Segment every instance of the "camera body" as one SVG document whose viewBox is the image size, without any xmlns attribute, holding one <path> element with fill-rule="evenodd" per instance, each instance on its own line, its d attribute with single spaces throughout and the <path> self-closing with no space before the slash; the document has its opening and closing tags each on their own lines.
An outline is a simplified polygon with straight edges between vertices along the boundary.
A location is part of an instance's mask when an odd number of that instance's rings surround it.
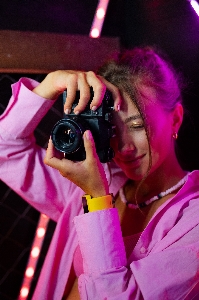
<svg viewBox="0 0 199 300">
<path fill-rule="evenodd" d="M 63 119 L 59 120 L 54 126 L 51 134 L 53 143 L 56 149 L 64 153 L 64 158 L 75 161 L 83 161 L 86 157 L 83 140 L 83 134 L 86 130 L 90 130 L 93 136 L 95 143 L 97 153 L 101 162 L 105 163 L 111 160 L 114 156 L 114 152 L 110 145 L 110 140 L 115 134 L 114 127 L 111 122 L 112 116 L 111 112 L 113 109 L 113 100 L 110 91 L 106 90 L 104 98 L 101 105 L 99 106 L 97 110 L 93 111 L 89 107 L 94 95 L 93 90 L 91 86 L 90 91 L 91 97 L 89 102 L 85 109 L 82 113 L 78 115 L 74 114 L 74 109 L 77 105 L 80 97 L 80 93 L 81 92 L 77 91 L 75 100 L 72 106 L 71 114 L 64 114 Z M 63 94 L 63 102 L 65 103 L 67 95 L 67 90 Z"/>
</svg>

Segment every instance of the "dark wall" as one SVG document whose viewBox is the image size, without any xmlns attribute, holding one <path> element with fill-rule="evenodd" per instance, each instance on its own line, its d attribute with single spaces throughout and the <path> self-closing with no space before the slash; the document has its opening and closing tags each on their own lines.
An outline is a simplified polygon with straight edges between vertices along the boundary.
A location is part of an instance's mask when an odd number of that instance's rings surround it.
<svg viewBox="0 0 199 300">
<path fill-rule="evenodd" d="M 60 32 L 58 33 L 76 34 L 80 33 L 88 35 L 97 3 L 99 2 L 96 0 L 88 1 L 90 0 L 55 0 L 57 1 L 49 0 L 15 0 L 11 1 L 1 0 L 0 3 L 0 29 L 4 29 L 33 31 Z"/>
</svg>

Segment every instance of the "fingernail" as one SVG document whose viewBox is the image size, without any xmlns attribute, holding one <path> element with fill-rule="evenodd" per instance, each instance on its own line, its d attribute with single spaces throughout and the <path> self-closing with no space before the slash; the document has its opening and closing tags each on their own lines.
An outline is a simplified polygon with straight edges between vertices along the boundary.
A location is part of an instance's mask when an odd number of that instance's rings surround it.
<svg viewBox="0 0 199 300">
<path fill-rule="evenodd" d="M 94 111 L 97 109 L 97 106 L 92 106 L 91 110 Z"/>
<path fill-rule="evenodd" d="M 78 111 L 73 112 L 77 115 L 81 112 Z"/>
<path fill-rule="evenodd" d="M 88 130 L 85 132 L 86 138 L 87 140 L 91 140 L 92 138 L 91 132 Z"/>
<path fill-rule="evenodd" d="M 120 104 L 118 104 L 117 107 L 117 111 L 120 111 Z"/>
<path fill-rule="evenodd" d="M 65 114 L 70 114 L 71 110 L 67 108 L 65 111 Z"/>
</svg>

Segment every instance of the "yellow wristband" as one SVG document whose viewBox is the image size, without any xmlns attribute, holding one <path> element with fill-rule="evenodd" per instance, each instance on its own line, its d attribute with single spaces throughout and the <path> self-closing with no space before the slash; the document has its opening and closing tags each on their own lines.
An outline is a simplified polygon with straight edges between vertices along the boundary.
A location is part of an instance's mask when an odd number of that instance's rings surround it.
<svg viewBox="0 0 199 300">
<path fill-rule="evenodd" d="M 93 198 L 89 195 L 84 195 L 82 199 L 84 211 L 85 213 L 88 212 L 93 212 L 99 210 L 107 209 L 115 207 L 114 206 L 114 202 L 112 194 L 110 194 L 105 196 Z"/>
</svg>

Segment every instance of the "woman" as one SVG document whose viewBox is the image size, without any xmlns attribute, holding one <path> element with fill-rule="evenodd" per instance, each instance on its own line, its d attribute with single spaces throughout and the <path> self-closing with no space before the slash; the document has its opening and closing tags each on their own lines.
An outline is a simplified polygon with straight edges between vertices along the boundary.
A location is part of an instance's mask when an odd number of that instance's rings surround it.
<svg viewBox="0 0 199 300">
<path fill-rule="evenodd" d="M 183 117 L 182 99 L 179 80 L 172 67 L 153 50 L 149 48 L 138 48 L 120 55 L 103 66 L 97 75 L 92 72 L 64 71 L 50 73 L 41 84 L 37 85 L 29 80 L 25 80 L 13 88 L 14 98 L 7 110 L 1 118 L 0 131 L 3 140 L 1 163 L 4 171 L 1 178 L 34 206 L 58 222 L 56 229 L 33 299 L 68 299 L 155 299 L 193 299 L 199 291 L 199 262 L 198 258 L 199 248 L 199 175 L 198 171 L 189 173 L 181 168 L 175 153 L 175 143 Z M 67 88 L 67 97 L 64 112 L 70 113 L 76 90 L 80 90 L 80 99 L 75 111 L 78 115 L 83 111 L 90 97 L 89 86 L 94 88 L 94 97 L 90 108 L 94 110 L 100 105 L 107 87 L 112 93 L 114 100 L 113 122 L 116 126 L 116 137 L 112 139 L 112 146 L 115 152 L 114 160 L 109 166 L 100 164 L 90 130 L 84 133 L 84 144 L 86 152 L 86 161 L 74 162 L 61 158 L 50 140 L 46 155 L 39 149 L 33 146 L 34 141 L 28 137 L 50 106 L 48 99 L 54 99 Z M 7 134 L 5 131 L 8 120 L 22 107 L 27 110 L 26 124 L 13 125 Z M 26 173 L 15 179 L 6 171 L 9 166 L 14 171 L 14 163 L 26 169 Z M 87 199 L 90 213 L 82 214 L 81 197 L 85 194 L 91 195 L 92 199 Z M 112 208 L 109 193 L 114 195 L 115 208 Z M 41 159 L 52 168 L 43 167 Z M 13 163 L 7 160 L 8 155 L 13 158 Z M 25 102 L 25 97 L 31 97 L 29 103 Z M 30 102 L 33 107 L 29 113 Z"/>
</svg>

